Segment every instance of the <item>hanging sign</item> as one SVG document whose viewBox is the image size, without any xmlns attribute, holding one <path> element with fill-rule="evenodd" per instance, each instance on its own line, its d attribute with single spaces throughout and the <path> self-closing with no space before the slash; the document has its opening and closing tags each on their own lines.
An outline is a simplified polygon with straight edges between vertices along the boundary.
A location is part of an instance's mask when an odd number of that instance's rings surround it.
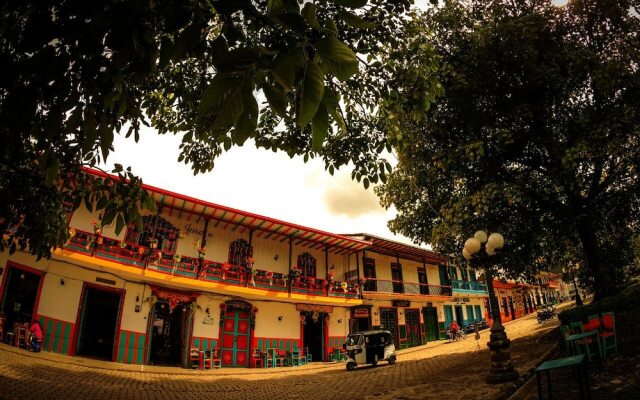
<svg viewBox="0 0 640 400">
<path fill-rule="evenodd" d="M 393 299 L 392 304 L 394 307 L 410 307 L 410 303 L 412 303 L 408 300 L 394 300 Z"/>
<path fill-rule="evenodd" d="M 333 310 L 333 306 L 322 305 L 302 304 L 296 304 L 296 311 L 316 312 L 331 313 Z"/>
</svg>

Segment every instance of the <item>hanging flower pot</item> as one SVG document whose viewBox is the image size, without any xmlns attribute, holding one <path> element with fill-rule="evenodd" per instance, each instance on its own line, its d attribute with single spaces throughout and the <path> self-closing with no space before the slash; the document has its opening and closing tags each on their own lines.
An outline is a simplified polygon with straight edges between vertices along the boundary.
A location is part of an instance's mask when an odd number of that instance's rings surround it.
<svg viewBox="0 0 640 400">
<path fill-rule="evenodd" d="M 346 282 L 342 282 L 341 285 L 342 291 L 343 289 L 344 293 L 346 293 L 348 288 L 348 283 Z"/>
<path fill-rule="evenodd" d="M 97 239 L 97 243 L 98 245 L 102 245 L 104 242 L 104 238 L 102 237 L 98 237 Z"/>
<path fill-rule="evenodd" d="M 173 256 L 173 261 L 177 263 L 179 263 L 181 260 L 181 256 L 176 254 L 176 255 Z"/>
</svg>

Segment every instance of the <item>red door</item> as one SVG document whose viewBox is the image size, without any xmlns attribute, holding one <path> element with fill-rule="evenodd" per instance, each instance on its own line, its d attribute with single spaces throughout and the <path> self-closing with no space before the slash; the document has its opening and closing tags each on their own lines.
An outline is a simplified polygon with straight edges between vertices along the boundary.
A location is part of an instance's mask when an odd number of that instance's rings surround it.
<svg viewBox="0 0 640 400">
<path fill-rule="evenodd" d="M 224 319 L 222 332 L 221 355 L 221 363 L 223 367 L 248 367 L 249 361 L 250 327 L 250 312 L 226 310 L 224 314 Z"/>
</svg>

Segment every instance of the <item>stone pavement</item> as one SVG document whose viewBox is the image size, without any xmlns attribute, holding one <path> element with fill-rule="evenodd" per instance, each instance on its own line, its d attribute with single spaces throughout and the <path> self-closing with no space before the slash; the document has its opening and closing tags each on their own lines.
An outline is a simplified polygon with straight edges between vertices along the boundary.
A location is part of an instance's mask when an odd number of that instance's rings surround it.
<svg viewBox="0 0 640 400">
<path fill-rule="evenodd" d="M 484 377 L 489 365 L 489 355 L 486 345 L 489 331 L 483 331 L 478 343 L 471 334 L 466 341 L 452 343 L 438 342 L 416 348 L 399 351 L 397 365 L 391 366 L 383 362 L 377 367 L 362 367 L 347 373 L 344 363 L 313 363 L 307 366 L 269 369 L 226 369 L 199 371 L 165 367 L 133 366 L 48 353 L 30 353 L 24 350 L 0 344 L 0 398 L 5 399 L 190 399 L 243 399 L 270 400 L 306 398 L 310 400 L 337 399 L 448 399 L 454 398 L 492 400 L 502 396 L 509 385 L 485 385 Z M 522 372 L 535 366 L 556 341 L 540 340 L 558 324 L 557 319 L 538 325 L 534 315 L 505 324 L 507 332 L 512 341 L 512 358 L 517 369 Z"/>
</svg>

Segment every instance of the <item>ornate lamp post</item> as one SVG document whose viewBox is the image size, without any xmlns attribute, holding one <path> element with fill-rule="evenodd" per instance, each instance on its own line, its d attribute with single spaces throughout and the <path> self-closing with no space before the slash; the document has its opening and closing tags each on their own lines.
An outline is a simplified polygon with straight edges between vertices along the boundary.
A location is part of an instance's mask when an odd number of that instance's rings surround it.
<svg viewBox="0 0 640 400">
<path fill-rule="evenodd" d="M 489 384 L 508 382 L 517 379 L 519 375 L 517 371 L 513 368 L 510 357 L 510 341 L 507 337 L 505 330 L 501 322 L 501 318 L 496 297 L 493 288 L 493 283 L 492 268 L 490 262 L 490 258 L 496 254 L 496 251 L 502 248 L 504 244 L 504 238 L 498 233 L 492 233 L 488 237 L 486 231 L 480 230 L 475 233 L 474 237 L 467 239 L 462 253 L 463 257 L 479 268 L 484 268 L 491 312 L 491 317 L 493 321 L 490 331 L 490 339 L 487 345 L 489 347 L 491 356 L 491 365 L 489 373 L 485 378 L 485 382 Z"/>
</svg>

